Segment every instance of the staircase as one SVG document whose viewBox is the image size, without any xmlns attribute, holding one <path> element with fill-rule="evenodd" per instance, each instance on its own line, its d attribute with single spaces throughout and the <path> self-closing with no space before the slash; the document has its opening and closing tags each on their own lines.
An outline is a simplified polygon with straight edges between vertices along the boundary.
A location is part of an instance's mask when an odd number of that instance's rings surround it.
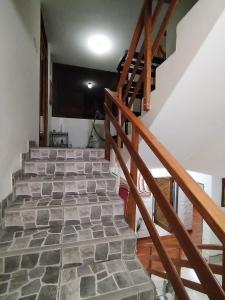
<svg viewBox="0 0 225 300">
<path fill-rule="evenodd" d="M 23 162 L 23 168 L 22 175 L 15 179 L 13 188 L 14 192 L 14 200 L 11 206 L 5 209 L 4 216 L 4 227 L 0 234 L 0 300 L 11 300 L 49 300 L 102 299 L 135 300 L 154 299 L 155 291 L 151 280 L 145 272 L 136 256 L 136 235 L 128 226 L 124 218 L 124 206 L 123 202 L 116 192 L 116 179 L 109 171 L 109 162 L 104 159 L 104 149 L 79 149 L 31 148 L 29 155 Z"/>
</svg>

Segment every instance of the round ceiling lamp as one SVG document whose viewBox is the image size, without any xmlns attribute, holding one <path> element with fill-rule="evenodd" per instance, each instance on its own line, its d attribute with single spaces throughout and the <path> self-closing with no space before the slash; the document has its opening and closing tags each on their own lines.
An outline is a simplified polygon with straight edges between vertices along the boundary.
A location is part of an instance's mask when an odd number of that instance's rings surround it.
<svg viewBox="0 0 225 300">
<path fill-rule="evenodd" d="M 90 50 L 91 50 L 95 53 L 99 55 L 103 54 L 107 52 L 108 52 L 111 47 L 111 43 L 109 39 L 105 36 L 103 35 L 98 34 L 91 36 L 88 41 L 88 45 Z"/>
</svg>

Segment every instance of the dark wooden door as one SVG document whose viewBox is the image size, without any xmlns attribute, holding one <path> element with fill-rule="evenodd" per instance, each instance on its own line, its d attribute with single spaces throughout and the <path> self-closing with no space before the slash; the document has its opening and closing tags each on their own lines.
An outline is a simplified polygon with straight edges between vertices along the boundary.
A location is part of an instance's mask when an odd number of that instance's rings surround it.
<svg viewBox="0 0 225 300">
<path fill-rule="evenodd" d="M 48 140 L 48 46 L 46 34 L 44 26 L 43 17 L 41 17 L 41 30 L 40 51 L 40 108 L 39 129 L 39 145 L 42 146 L 47 146 Z"/>
</svg>

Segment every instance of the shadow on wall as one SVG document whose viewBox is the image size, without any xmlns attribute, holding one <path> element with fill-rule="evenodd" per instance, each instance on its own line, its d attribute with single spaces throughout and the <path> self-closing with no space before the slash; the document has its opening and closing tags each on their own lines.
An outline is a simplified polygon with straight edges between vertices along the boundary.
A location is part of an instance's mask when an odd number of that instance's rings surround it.
<svg viewBox="0 0 225 300">
<path fill-rule="evenodd" d="M 167 38 L 166 49 L 167 57 L 171 55 L 176 49 L 176 29 L 177 25 L 179 22 L 198 1 L 199 0 L 179 0 L 174 14 L 172 18 L 170 20 L 167 32 Z"/>
<path fill-rule="evenodd" d="M 37 53 L 41 50 L 39 48 L 40 40 L 40 31 L 39 29 L 40 25 L 40 21 L 36 14 L 37 10 L 36 8 L 40 7 L 40 0 L 28 0 L 30 1 L 24 0 L 8 0 L 11 1 L 19 17 L 19 18 L 23 24 L 25 29 L 33 42 L 35 50 Z M 36 20 L 36 23 L 33 21 Z"/>
</svg>

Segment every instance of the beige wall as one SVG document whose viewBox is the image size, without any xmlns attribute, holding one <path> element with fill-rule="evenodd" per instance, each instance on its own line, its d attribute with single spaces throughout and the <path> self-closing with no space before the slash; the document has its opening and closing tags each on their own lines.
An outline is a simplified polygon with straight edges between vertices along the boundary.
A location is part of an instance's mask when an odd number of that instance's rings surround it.
<svg viewBox="0 0 225 300">
<path fill-rule="evenodd" d="M 1 90 L 0 99 L 0 201 L 11 192 L 11 174 L 20 168 L 20 154 L 27 151 L 27 140 L 38 140 L 39 91 L 40 37 L 40 0 L 2 0 L 0 3 L 0 35 L 1 39 L 0 54 L 0 92 Z"/>
</svg>

